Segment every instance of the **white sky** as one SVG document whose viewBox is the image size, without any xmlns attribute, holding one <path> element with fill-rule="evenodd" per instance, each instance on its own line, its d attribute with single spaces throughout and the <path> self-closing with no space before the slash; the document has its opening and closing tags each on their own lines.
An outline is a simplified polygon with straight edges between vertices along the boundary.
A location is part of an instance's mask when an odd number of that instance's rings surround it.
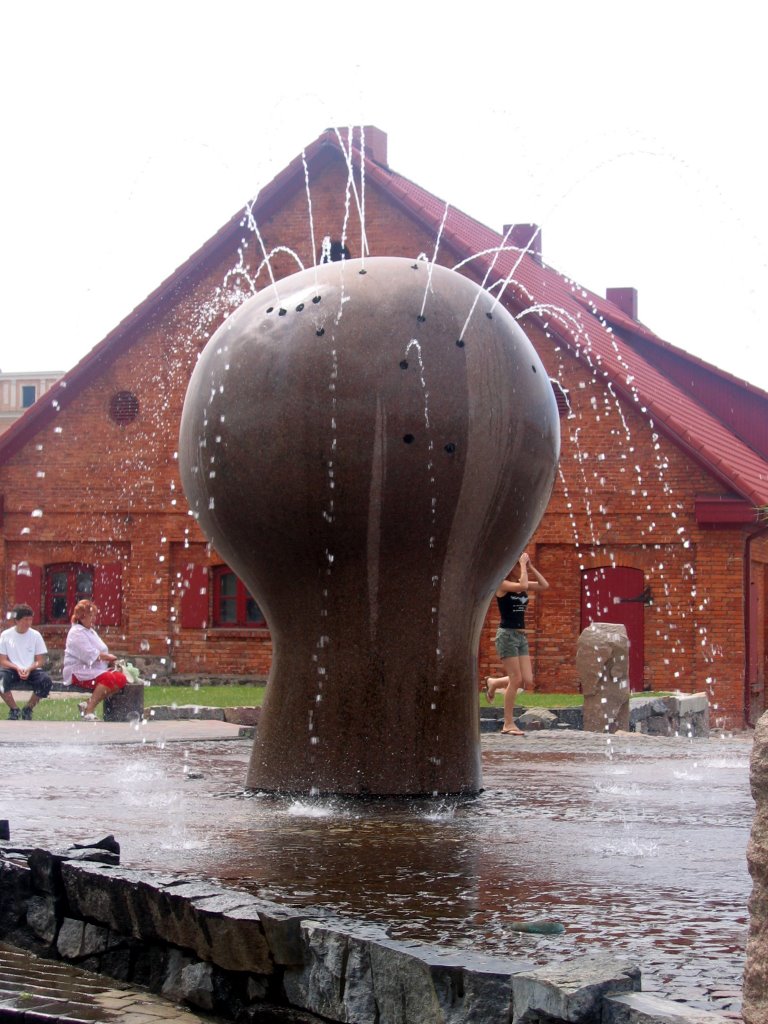
<svg viewBox="0 0 768 1024">
<path fill-rule="evenodd" d="M 390 166 L 494 228 L 516 221 L 541 223 L 545 260 L 601 295 L 609 285 L 639 288 L 639 317 L 665 339 L 768 390 L 765 305 L 768 258 L 768 175 L 763 108 L 768 91 L 762 8 L 753 0 L 733 0 L 726 8 L 709 0 L 648 0 L 644 3 L 489 0 L 477 5 L 389 0 L 388 4 L 279 2 L 136 0 L 132 3 L 47 1 L 5 6 L 0 19 L 0 85 L 3 98 L 1 370 L 67 370 L 313 139 L 330 125 L 373 124 L 388 132 Z"/>
</svg>

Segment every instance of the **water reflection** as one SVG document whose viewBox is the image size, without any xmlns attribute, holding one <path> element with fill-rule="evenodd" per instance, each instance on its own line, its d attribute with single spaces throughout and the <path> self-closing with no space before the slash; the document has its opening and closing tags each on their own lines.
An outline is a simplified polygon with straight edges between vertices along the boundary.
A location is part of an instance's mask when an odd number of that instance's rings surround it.
<svg viewBox="0 0 768 1024">
<path fill-rule="evenodd" d="M 502 737 L 484 740 L 485 792 L 469 802 L 360 803 L 344 800 L 284 799 L 242 792 L 251 744 L 244 742 L 103 747 L 96 756 L 77 747 L 13 748 L 18 778 L 34 772 L 33 792 L 7 791 L 5 803 L 15 843 L 52 845 L 111 831 L 119 838 L 123 864 L 201 876 L 295 905 L 318 905 L 383 923 L 393 935 L 545 961 L 570 958 L 600 949 L 642 962 L 646 989 L 661 988 L 683 970 L 689 991 L 739 986 L 747 925 L 746 906 L 750 885 L 744 856 L 754 808 L 748 791 L 748 742 L 641 740 L 617 741 L 609 759 L 599 737 L 531 737 L 512 746 Z M 563 936 L 539 936 L 511 931 L 509 921 L 550 918 L 566 925 Z"/>
</svg>

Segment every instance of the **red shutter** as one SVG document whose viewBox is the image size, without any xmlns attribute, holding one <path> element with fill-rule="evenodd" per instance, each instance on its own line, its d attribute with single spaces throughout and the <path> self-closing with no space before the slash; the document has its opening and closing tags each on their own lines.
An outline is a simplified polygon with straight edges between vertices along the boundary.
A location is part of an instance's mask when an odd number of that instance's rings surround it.
<svg viewBox="0 0 768 1024">
<path fill-rule="evenodd" d="M 120 625 L 122 618 L 122 565 L 117 563 L 94 566 L 93 599 L 99 610 L 99 625 Z"/>
<path fill-rule="evenodd" d="M 16 567 L 14 598 L 14 604 L 27 604 L 33 609 L 35 622 L 42 621 L 42 567 L 22 561 Z"/>
<path fill-rule="evenodd" d="M 207 625 L 209 602 L 209 580 L 207 567 L 198 565 L 188 565 L 185 570 L 181 582 L 181 627 L 185 629 L 205 629 Z"/>
</svg>

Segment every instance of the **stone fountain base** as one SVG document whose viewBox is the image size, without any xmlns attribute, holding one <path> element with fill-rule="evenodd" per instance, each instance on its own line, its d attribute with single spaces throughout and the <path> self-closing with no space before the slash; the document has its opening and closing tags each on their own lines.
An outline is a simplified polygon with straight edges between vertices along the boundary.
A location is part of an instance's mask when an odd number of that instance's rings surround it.
<svg viewBox="0 0 768 1024">
<path fill-rule="evenodd" d="M 90 847 L 56 851 L 0 848 L 0 931 L 6 941 L 53 959 L 59 959 L 120 980 L 142 985 L 168 998 L 236 1021 L 259 1021 L 269 1012 L 319 1015 L 323 1020 L 378 1024 L 461 1024 L 480 1020 L 487 1024 L 534 1024 L 542 1021 L 575 1024 L 649 1024 L 674 1021 L 715 1024 L 725 1018 L 640 992 L 641 978 L 638 966 L 602 957 L 588 957 L 547 967 L 535 967 L 526 962 L 393 940 L 379 927 L 333 917 L 316 908 L 289 907 L 204 882 L 120 868 L 116 842 L 111 837 Z"/>
</svg>

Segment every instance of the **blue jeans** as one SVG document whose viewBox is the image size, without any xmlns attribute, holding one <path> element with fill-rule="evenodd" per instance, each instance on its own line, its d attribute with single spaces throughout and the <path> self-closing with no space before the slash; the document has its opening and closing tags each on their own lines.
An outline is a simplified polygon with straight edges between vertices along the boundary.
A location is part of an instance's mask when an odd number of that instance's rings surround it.
<svg viewBox="0 0 768 1024">
<path fill-rule="evenodd" d="M 22 680 L 16 670 L 3 667 L 0 671 L 0 692 L 5 692 L 14 689 L 31 689 L 38 698 L 44 698 L 48 696 L 53 685 L 50 676 L 41 669 L 35 669 L 30 672 L 26 680 Z"/>
</svg>

